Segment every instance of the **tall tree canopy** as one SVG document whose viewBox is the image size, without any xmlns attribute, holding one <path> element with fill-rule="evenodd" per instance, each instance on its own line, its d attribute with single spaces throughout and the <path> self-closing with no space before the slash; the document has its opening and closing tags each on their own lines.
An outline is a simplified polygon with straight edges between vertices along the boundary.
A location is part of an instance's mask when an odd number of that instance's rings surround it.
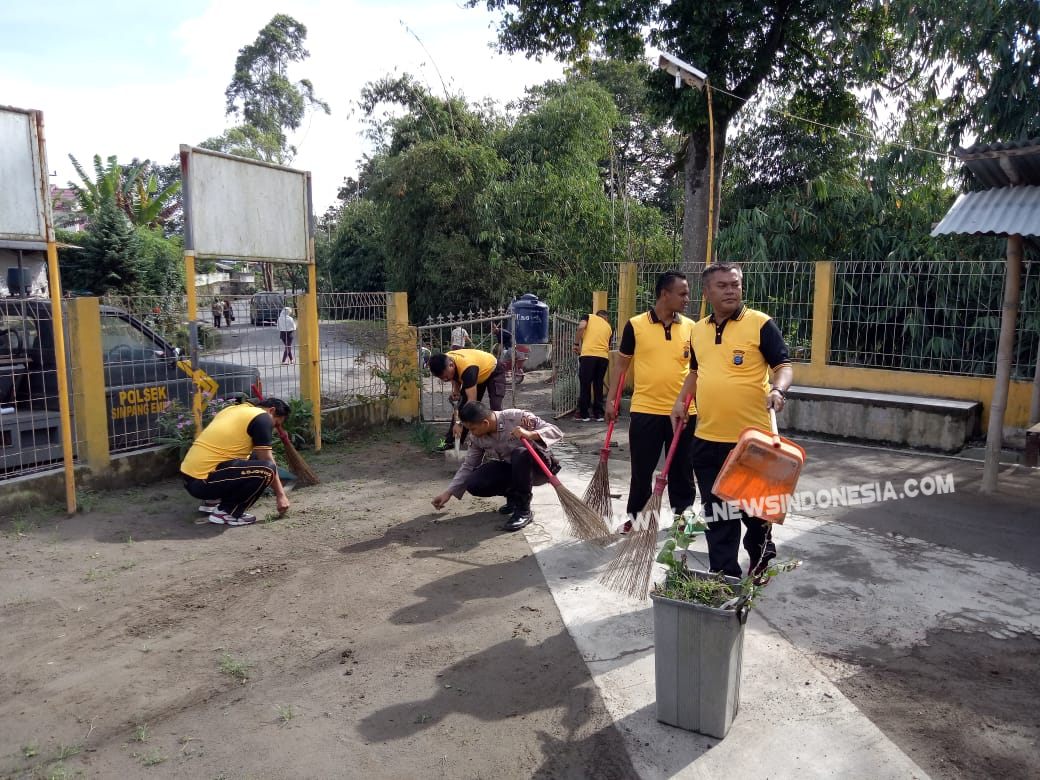
<svg viewBox="0 0 1040 780">
<path fill-rule="evenodd" d="M 686 137 L 680 153 L 684 180 L 684 208 L 683 260 L 689 267 L 705 261 L 709 210 L 718 219 L 717 205 L 728 126 L 745 104 L 765 85 L 781 91 L 811 85 L 825 74 L 849 89 L 860 84 L 855 70 L 850 67 L 853 35 L 872 21 L 871 13 L 855 0 L 766 0 L 752 4 L 743 0 L 678 0 L 672 1 L 616 0 L 581 3 L 541 0 L 468 0 L 468 6 L 486 5 L 491 11 L 503 11 L 499 39 L 501 47 L 510 52 L 524 51 L 532 55 L 552 54 L 564 60 L 576 60 L 598 47 L 611 56 L 643 58 L 647 32 L 650 43 L 706 71 L 714 88 L 710 116 L 705 94 L 688 89 L 675 90 L 672 77 L 655 72 L 650 80 L 654 102 Z M 709 165 L 714 162 L 714 192 L 709 192 Z"/>
<path fill-rule="evenodd" d="M 296 153 L 296 148 L 289 141 L 286 131 L 295 131 L 300 127 L 308 110 L 320 110 L 329 115 L 330 107 L 316 96 L 312 82 L 306 79 L 294 82 L 288 78 L 289 64 L 301 62 L 310 55 L 304 46 L 307 30 L 303 24 L 284 14 L 277 14 L 259 33 L 255 41 L 239 50 L 232 79 L 225 93 L 227 114 L 241 117 L 241 124 L 203 143 L 203 147 L 277 163 L 288 163 Z"/>
</svg>

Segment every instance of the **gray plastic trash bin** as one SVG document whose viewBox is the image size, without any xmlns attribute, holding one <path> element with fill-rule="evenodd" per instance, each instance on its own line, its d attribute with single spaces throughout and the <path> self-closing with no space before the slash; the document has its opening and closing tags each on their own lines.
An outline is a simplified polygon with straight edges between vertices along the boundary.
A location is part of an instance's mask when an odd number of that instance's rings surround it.
<svg viewBox="0 0 1040 780">
<path fill-rule="evenodd" d="M 655 677 L 658 721 L 721 739 L 726 735 L 738 710 L 746 609 L 739 613 L 651 595 L 654 613 L 655 655 Z M 701 572 L 693 572 L 699 576 L 710 576 Z"/>
</svg>

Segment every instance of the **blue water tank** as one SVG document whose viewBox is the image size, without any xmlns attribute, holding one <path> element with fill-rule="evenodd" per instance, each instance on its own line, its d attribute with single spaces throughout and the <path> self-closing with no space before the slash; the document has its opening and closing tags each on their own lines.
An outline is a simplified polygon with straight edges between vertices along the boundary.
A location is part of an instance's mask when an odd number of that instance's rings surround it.
<svg viewBox="0 0 1040 780">
<path fill-rule="evenodd" d="M 510 307 L 514 314 L 516 326 L 515 340 L 517 344 L 540 344 L 549 342 L 549 307 L 533 294 L 528 293 L 513 302 Z"/>
</svg>

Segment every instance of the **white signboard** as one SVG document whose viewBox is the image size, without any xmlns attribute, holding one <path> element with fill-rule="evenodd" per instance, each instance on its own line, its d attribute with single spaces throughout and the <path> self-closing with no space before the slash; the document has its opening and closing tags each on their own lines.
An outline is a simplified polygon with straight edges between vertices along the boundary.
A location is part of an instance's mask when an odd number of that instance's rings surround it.
<svg viewBox="0 0 1040 780">
<path fill-rule="evenodd" d="M 46 241 L 46 204 L 43 199 L 43 175 L 39 157 L 40 151 L 35 112 L 7 107 L 0 107 L 0 239 L 35 241 Z"/>
<path fill-rule="evenodd" d="M 186 225 L 196 257 L 239 259 L 273 262 L 305 263 L 309 261 L 309 193 L 307 173 L 252 160 L 181 145 L 182 179 L 184 183 Z"/>
</svg>

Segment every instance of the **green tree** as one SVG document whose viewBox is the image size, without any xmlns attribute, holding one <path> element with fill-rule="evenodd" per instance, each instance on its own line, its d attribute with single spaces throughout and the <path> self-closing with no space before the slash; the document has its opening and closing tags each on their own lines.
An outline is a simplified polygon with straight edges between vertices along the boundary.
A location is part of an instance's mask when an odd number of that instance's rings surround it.
<svg viewBox="0 0 1040 780">
<path fill-rule="evenodd" d="M 949 149 L 967 143 L 987 143 L 1023 140 L 1040 136 L 1040 3 L 1032 0 L 889 0 L 885 5 L 891 22 L 899 32 L 878 45 L 877 55 L 912 74 L 899 92 L 903 105 L 921 100 L 932 101 L 941 137 Z"/>
<path fill-rule="evenodd" d="M 92 218 L 79 250 L 67 252 L 61 262 L 62 287 L 66 289 L 88 292 L 99 296 L 109 292 L 132 295 L 141 293 L 139 256 L 142 242 L 125 214 L 112 199 L 101 200 Z"/>
<path fill-rule="evenodd" d="M 384 219 L 378 204 L 368 199 L 358 199 L 343 207 L 339 213 L 334 236 L 318 255 L 318 273 L 326 288 L 335 291 L 381 291 L 386 289 Z"/>
<path fill-rule="evenodd" d="M 824 74 L 847 90 L 860 85 L 875 66 L 855 67 L 864 62 L 858 44 L 876 34 L 883 19 L 883 9 L 866 0 L 766 0 L 756 3 L 734 0 L 668 2 L 639 0 L 577 4 L 553 0 L 470 0 L 468 6 L 486 5 L 491 11 L 506 11 L 499 26 L 499 46 L 510 52 L 524 51 L 531 55 L 552 54 L 564 60 L 577 60 L 597 46 L 612 57 L 642 58 L 647 32 L 650 43 L 706 71 L 713 86 L 709 115 L 708 95 L 688 89 L 675 90 L 672 78 L 657 71 L 649 78 L 654 105 L 685 135 L 680 157 L 684 186 L 683 260 L 686 265 L 698 265 L 705 259 L 709 205 L 716 221 L 728 127 L 746 102 L 764 88 L 782 91 L 809 88 Z M 709 166 L 714 162 L 714 191 L 709 193 Z"/>
<path fill-rule="evenodd" d="M 232 79 L 225 93 L 227 114 L 242 118 L 241 124 L 227 131 L 220 137 L 208 139 L 202 147 L 281 164 L 291 161 L 297 150 L 289 141 L 286 132 L 298 130 L 308 110 L 318 110 L 330 114 L 329 105 L 317 97 L 312 83 L 306 79 L 294 82 L 289 79 L 288 70 L 291 63 L 303 62 L 310 54 L 304 46 L 307 33 L 306 26 L 284 14 L 277 14 L 259 33 L 255 41 L 239 50 Z"/>
<path fill-rule="evenodd" d="M 180 179 L 168 180 L 160 187 L 158 176 L 150 160 L 141 161 L 136 159 L 127 167 L 120 165 L 115 155 L 111 156 L 103 163 L 99 154 L 93 157 L 94 176 L 89 175 L 71 153 L 70 159 L 80 179 L 80 184 L 69 182 L 69 187 L 75 192 L 83 211 L 92 217 L 104 202 L 112 202 L 123 212 L 133 225 L 145 227 L 163 227 L 180 209 Z"/>
</svg>

